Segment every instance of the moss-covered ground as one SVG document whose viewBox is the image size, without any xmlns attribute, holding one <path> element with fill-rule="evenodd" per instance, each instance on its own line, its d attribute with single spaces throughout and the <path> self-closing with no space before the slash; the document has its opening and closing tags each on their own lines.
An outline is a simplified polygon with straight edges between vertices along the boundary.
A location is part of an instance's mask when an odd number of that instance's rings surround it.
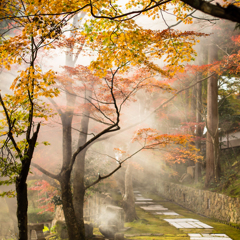
<svg viewBox="0 0 240 240">
<path fill-rule="evenodd" d="M 130 229 L 125 232 L 126 239 L 130 239 L 159 240 L 164 240 L 162 239 L 171 240 L 185 240 L 189 239 L 187 233 L 223 233 L 227 235 L 234 240 L 240 240 L 240 230 L 227 225 L 194 213 L 174 203 L 166 201 L 166 200 L 155 194 L 150 193 L 146 192 L 142 192 L 142 195 L 147 198 L 152 198 L 156 202 L 161 205 L 167 208 L 180 214 L 177 218 L 192 218 L 197 219 L 213 227 L 215 229 L 178 229 L 172 226 L 162 219 L 173 218 L 173 216 L 157 215 L 152 214 L 143 210 L 136 205 L 136 210 L 139 218 L 140 219 L 130 223 L 125 223 L 125 227 L 130 227 Z M 146 236 L 147 234 L 151 234 L 151 236 Z"/>
</svg>

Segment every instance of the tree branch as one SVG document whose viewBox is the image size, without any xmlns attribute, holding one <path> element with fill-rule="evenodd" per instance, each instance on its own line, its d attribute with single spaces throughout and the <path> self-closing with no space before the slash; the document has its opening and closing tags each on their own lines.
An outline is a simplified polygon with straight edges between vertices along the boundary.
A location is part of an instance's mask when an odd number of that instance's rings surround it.
<svg viewBox="0 0 240 240">
<path fill-rule="evenodd" d="M 94 182 L 89 185 L 85 187 L 85 190 L 93 186 L 104 179 L 108 178 L 109 177 L 115 173 L 117 171 L 119 170 L 117 169 L 120 169 L 123 163 L 138 153 L 145 148 L 143 147 L 141 148 L 137 151 L 135 152 L 131 155 L 126 158 L 120 162 L 121 161 L 118 161 L 119 165 L 118 167 L 113 170 L 113 171 L 108 174 L 104 176 L 100 176 L 102 175 L 98 174 L 98 179 L 94 181 Z"/>
<path fill-rule="evenodd" d="M 79 153 L 80 152 L 87 147 L 92 144 L 95 140 L 99 138 L 103 135 L 110 132 L 119 130 L 121 128 L 118 125 L 118 123 L 116 123 L 112 125 L 102 131 L 96 135 L 88 141 L 83 145 L 79 147 L 78 148 L 74 153 L 71 159 L 71 162 L 69 167 L 72 168 L 76 159 L 76 158 Z"/>
<path fill-rule="evenodd" d="M 119 166 L 113 170 L 113 171 L 108 174 L 104 176 L 100 176 L 102 175 L 98 174 L 98 179 L 89 185 L 85 187 L 85 191 L 86 190 L 91 187 L 95 185 L 99 182 L 102 181 L 102 180 L 107 178 L 114 174 L 117 170 L 121 168 L 121 163 L 119 163 Z"/>
<path fill-rule="evenodd" d="M 106 19 L 122 21 L 126 21 L 134 18 L 145 12 L 149 11 L 162 5 L 167 3 L 171 3 L 172 0 L 166 0 L 164 1 L 149 1 L 149 4 L 144 8 L 140 10 L 131 11 L 129 12 L 117 15 L 116 11 L 114 16 L 94 14 L 94 8 L 96 8 L 91 1 L 85 5 L 78 9 L 73 11 L 54 13 L 41 13 L 37 14 L 23 15 L 5 16 L 0 18 L 0 20 L 9 19 L 13 19 L 16 21 L 17 19 L 26 18 L 37 16 L 55 16 L 66 15 L 65 18 L 71 19 L 74 15 L 87 8 L 90 7 L 91 15 L 96 18 L 102 18 Z M 231 21 L 240 23 L 240 8 L 232 4 L 229 5 L 225 8 L 219 4 L 215 5 L 207 1 L 203 0 L 181 0 L 181 1 L 195 9 L 212 16 L 217 18 L 226 19 Z M 151 4 L 154 2 L 154 5 Z"/>
<path fill-rule="evenodd" d="M 23 157 L 21 151 L 16 142 L 12 134 L 12 131 L 11 133 L 15 120 L 14 120 L 13 124 L 11 124 L 11 120 L 9 116 L 6 108 L 1 95 L 0 93 L 0 102 L 4 110 L 7 120 L 9 131 L 8 130 L 8 135 L 12 142 L 14 146 L 14 147 L 18 154 L 21 159 Z"/>
<path fill-rule="evenodd" d="M 229 20 L 240 23 L 240 8 L 232 4 L 229 5 L 225 8 L 223 7 L 219 4 L 215 5 L 211 3 L 204 0 L 180 0 L 183 2 L 187 4 L 193 8 L 198 10 L 206 14 L 216 17 Z"/>
<path fill-rule="evenodd" d="M 37 164 L 32 162 L 31 165 L 47 176 L 51 178 L 55 179 L 59 181 L 60 179 L 59 180 L 59 175 L 56 175 L 49 172 Z"/>
</svg>

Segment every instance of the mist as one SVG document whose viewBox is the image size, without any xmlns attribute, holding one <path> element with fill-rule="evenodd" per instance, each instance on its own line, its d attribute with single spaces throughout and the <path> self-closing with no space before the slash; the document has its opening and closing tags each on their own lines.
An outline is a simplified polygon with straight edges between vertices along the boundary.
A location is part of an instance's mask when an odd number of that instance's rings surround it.
<svg viewBox="0 0 240 240">
<path fill-rule="evenodd" d="M 68 33 L 72 28 L 82 29 L 87 17 L 75 20 L 65 27 L 65 37 L 71 38 L 67 44 L 57 43 L 55 48 L 48 51 L 41 50 L 36 61 L 44 73 L 52 69 L 56 73 L 54 86 L 59 90 L 59 96 L 52 98 L 38 97 L 44 102 L 46 109 L 49 109 L 49 117 L 35 118 L 35 126 L 41 121 L 41 126 L 32 161 L 35 165 L 31 165 L 28 177 L 29 197 L 29 209 L 38 211 L 41 215 L 44 211 L 55 212 L 56 206 L 52 200 L 55 197 L 61 201 L 60 183 L 48 176 L 53 175 L 58 176 L 64 168 L 66 163 L 78 149 L 118 120 L 118 126 L 87 145 L 79 154 L 79 161 L 85 161 L 84 165 L 85 177 L 84 182 L 85 206 L 93 194 L 106 194 L 111 190 L 119 191 L 123 200 L 126 195 L 125 188 L 126 169 L 131 166 L 132 181 L 133 189 L 139 190 L 153 187 L 161 180 L 178 182 L 188 167 L 196 164 L 189 156 L 179 156 L 179 152 L 191 148 L 193 140 L 189 137 L 188 143 L 184 146 L 179 146 L 179 140 L 169 140 L 167 136 L 195 135 L 197 130 L 196 109 L 197 103 L 196 99 L 197 85 L 187 89 L 198 80 L 205 77 L 197 67 L 207 65 L 207 49 L 209 45 L 221 38 L 221 34 L 214 34 L 216 28 L 220 28 L 222 23 L 211 18 L 200 21 L 202 14 L 196 13 L 193 18 L 192 30 L 207 35 L 198 37 L 199 41 L 194 47 L 196 53 L 191 62 L 186 62 L 183 58 L 180 69 L 171 77 L 155 72 L 144 73 L 144 66 L 130 66 L 126 72 L 117 71 L 118 66 L 112 65 L 112 70 L 108 69 L 103 77 L 96 76 L 95 72 L 88 68 L 91 63 L 97 59 L 97 49 L 91 50 L 83 40 L 81 44 L 72 40 L 80 36 L 74 33 Z M 164 13 L 157 19 L 153 20 L 145 16 L 136 17 L 136 23 L 144 29 L 157 30 L 161 31 L 173 29 L 185 32 L 189 29 L 189 25 L 177 20 L 170 8 L 168 14 Z M 8 223 L 10 232 L 0 232 L 1 236 L 13 236 L 16 232 L 16 216 L 11 211 L 16 209 L 16 202 L 14 198 L 9 200 L 5 197 L 0 200 L 0 221 Z M 18 71 L 23 70 L 27 64 L 21 65 L 16 65 L 9 71 L 3 68 L 1 72 L 1 95 L 14 93 L 9 87 L 18 75 Z M 106 213 L 106 202 L 99 205 L 100 212 L 98 220 L 101 224 L 106 224 L 106 217 L 113 221 L 118 217 Z M 166 54 L 160 59 L 151 56 L 151 61 L 162 69 L 167 69 Z M 71 184 L 79 177 L 76 163 L 71 178 Z M 205 99 L 201 111 L 203 123 L 206 118 L 206 102 Z M 0 185 L 1 192 L 13 190 L 14 185 L 5 187 Z M 67 127 L 71 129 L 69 139 L 63 134 Z M 203 81 L 203 95 L 206 94 L 206 81 Z M 146 81 L 151 81 L 152 86 L 143 86 Z M 15 138 L 19 141 L 24 139 L 25 134 Z M 234 28 L 234 24 L 229 24 L 229 29 Z M 51 174 L 44 174 L 40 168 Z M 69 148 L 67 157 L 66 146 Z M 222 47 L 222 54 L 226 48 Z M 115 81 L 111 86 L 111 79 Z M 3 134 L 1 140 L 5 139 Z"/>
</svg>

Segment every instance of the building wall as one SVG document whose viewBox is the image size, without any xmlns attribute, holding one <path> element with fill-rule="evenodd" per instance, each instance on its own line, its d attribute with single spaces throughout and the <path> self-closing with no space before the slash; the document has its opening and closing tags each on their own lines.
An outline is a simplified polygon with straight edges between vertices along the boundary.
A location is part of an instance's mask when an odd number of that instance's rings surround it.
<svg viewBox="0 0 240 240">
<path fill-rule="evenodd" d="M 195 189 L 193 188 L 177 184 L 166 182 L 161 182 L 157 187 L 157 191 L 163 196 L 168 199 L 181 205 L 195 212 L 206 216 L 212 218 L 236 224 L 240 224 L 240 198 L 232 198 L 228 196 L 204 190 Z"/>
</svg>

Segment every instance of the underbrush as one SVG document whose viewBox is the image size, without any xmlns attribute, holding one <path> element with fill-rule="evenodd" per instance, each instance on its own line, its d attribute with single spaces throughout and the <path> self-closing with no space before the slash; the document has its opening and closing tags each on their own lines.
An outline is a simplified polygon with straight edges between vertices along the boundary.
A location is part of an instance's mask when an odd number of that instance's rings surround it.
<svg viewBox="0 0 240 240">
<path fill-rule="evenodd" d="M 240 148 L 230 148 L 232 149 L 220 150 L 220 167 L 221 169 L 220 178 L 218 182 L 214 182 L 210 184 L 209 188 L 205 188 L 205 172 L 203 169 L 202 174 L 202 178 L 200 178 L 198 183 L 184 183 L 184 185 L 195 188 L 199 189 L 208 190 L 213 192 L 217 192 L 231 197 L 240 197 Z M 179 181 L 176 182 L 179 184 Z"/>
<path fill-rule="evenodd" d="M 28 222 L 31 223 L 38 223 L 51 221 L 53 218 L 53 213 L 51 212 L 47 212 L 39 213 L 42 212 L 42 209 L 35 208 L 29 207 L 28 210 Z"/>
<path fill-rule="evenodd" d="M 240 197 L 240 148 L 231 148 L 224 150 L 220 150 L 220 160 L 221 172 L 219 181 L 211 184 L 209 190 L 227 195 L 231 197 Z"/>
</svg>

